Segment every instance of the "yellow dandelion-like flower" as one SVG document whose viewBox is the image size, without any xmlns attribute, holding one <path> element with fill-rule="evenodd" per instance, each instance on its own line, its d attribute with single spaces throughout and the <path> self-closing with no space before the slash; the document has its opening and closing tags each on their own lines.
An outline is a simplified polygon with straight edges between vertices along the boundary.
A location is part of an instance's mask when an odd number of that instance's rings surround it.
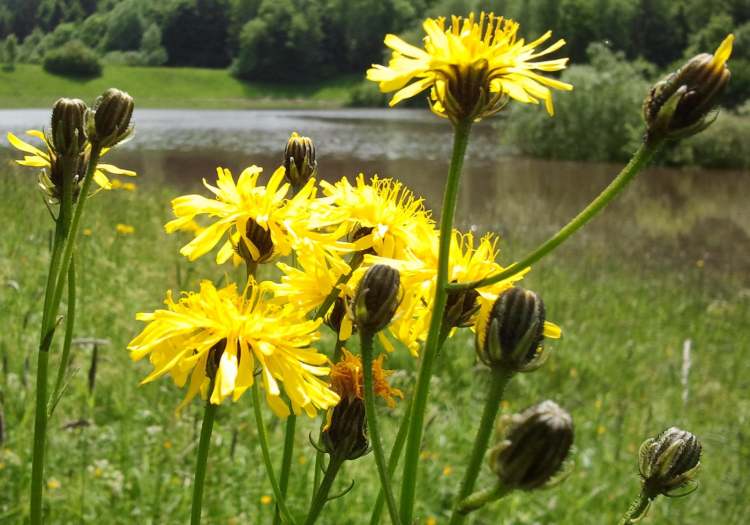
<svg viewBox="0 0 750 525">
<path fill-rule="evenodd" d="M 360 357 L 351 353 L 347 349 L 342 349 L 342 359 L 333 365 L 330 373 L 331 389 L 339 395 L 341 399 L 349 399 L 353 398 L 364 399 L 364 379 L 362 363 Z M 391 387 L 388 378 L 394 372 L 383 369 L 384 354 L 380 354 L 373 362 L 372 368 L 375 395 L 385 400 L 389 407 L 394 408 L 396 403 L 395 397 L 403 398 L 403 394 L 400 390 Z"/>
<path fill-rule="evenodd" d="M 354 186 L 344 177 L 334 185 L 321 180 L 321 186 L 326 197 L 319 200 L 310 220 L 314 227 L 321 227 L 344 224 L 356 251 L 371 251 L 380 256 L 394 258 L 404 258 L 408 252 L 419 253 L 429 248 L 434 230 L 434 223 L 425 207 L 422 199 L 417 197 L 400 182 L 390 179 L 380 179 L 377 175 L 367 184 L 364 175 L 360 173 Z"/>
<path fill-rule="evenodd" d="M 58 199 L 62 186 L 61 173 L 57 173 L 58 167 L 57 156 L 52 146 L 43 132 L 38 130 L 28 130 L 26 134 L 42 141 L 46 152 L 22 140 L 9 131 L 7 135 L 8 142 L 17 149 L 25 153 L 24 159 L 16 161 L 19 165 L 42 169 L 42 175 L 40 179 L 40 185 L 53 199 Z M 136 172 L 119 168 L 111 164 L 98 163 L 93 176 L 96 183 L 100 188 L 108 190 L 113 188 L 113 183 L 107 175 L 135 176 Z M 90 157 L 91 146 L 87 145 L 79 160 L 77 178 L 77 183 L 81 182 Z M 101 156 L 108 152 L 110 148 L 102 148 Z"/>
<path fill-rule="evenodd" d="M 255 262 L 265 262 L 277 255 L 288 255 L 295 244 L 306 239 L 322 243 L 330 241 L 330 236 L 308 230 L 308 218 L 310 202 L 315 196 L 315 182 L 312 178 L 293 198 L 286 199 L 290 187 L 288 183 L 283 183 L 285 171 L 282 166 L 273 173 L 266 186 L 259 186 L 258 181 L 263 169 L 254 165 L 241 173 L 236 183 L 230 171 L 222 168 L 217 169 L 218 176 L 217 185 L 213 187 L 204 180 L 204 184 L 215 196 L 214 200 L 197 194 L 182 196 L 171 201 L 176 218 L 165 225 L 168 234 L 178 230 L 195 231 L 196 237 L 179 251 L 191 261 L 207 253 L 224 239 L 215 261 L 221 265 L 239 252 Z M 213 224 L 196 231 L 195 218 L 202 215 L 217 219 Z"/>
<path fill-rule="evenodd" d="M 268 495 L 262 495 L 260 498 L 260 503 L 263 505 L 270 505 L 273 501 L 272 496 Z"/>
<path fill-rule="evenodd" d="M 131 235 L 135 233 L 135 228 L 131 225 L 124 224 L 118 223 L 116 226 L 116 230 L 118 234 L 125 235 Z"/>
<path fill-rule="evenodd" d="M 318 328 L 321 321 L 310 321 L 297 309 L 279 306 L 268 300 L 264 285 L 250 282 L 249 297 L 241 295 L 234 284 L 217 290 L 210 281 L 202 281 L 199 293 L 185 293 L 176 303 L 168 291 L 165 303 L 167 308 L 150 313 L 139 313 L 136 318 L 149 324 L 128 346 L 134 361 L 148 355 L 155 370 L 142 381 L 146 383 L 168 373 L 180 388 L 190 379 L 187 395 L 180 407 L 184 406 L 199 392 L 212 403 L 219 404 L 230 395 L 235 402 L 253 383 L 255 371 L 259 369 L 269 405 L 280 418 L 289 415 L 289 409 L 281 397 L 280 382 L 290 400 L 295 414 L 303 410 L 310 416 L 337 403 L 338 397 L 320 377 L 328 374 L 327 357 L 309 346 L 319 337 Z M 209 374 L 215 374 L 215 385 L 212 392 L 206 392 L 210 382 Z"/>
<path fill-rule="evenodd" d="M 453 16 L 447 26 L 445 18 L 427 19 L 422 23 L 425 32 L 424 49 L 408 44 L 395 35 L 387 34 L 384 43 L 394 51 L 388 66 L 374 65 L 367 73 L 367 79 L 378 82 L 382 92 L 396 91 L 390 103 L 392 106 L 429 88 L 432 109 L 438 116 L 450 118 L 454 121 L 466 119 L 473 120 L 489 116 L 500 110 L 510 98 L 520 102 L 537 104 L 542 100 L 549 114 L 554 114 L 550 87 L 561 90 L 572 90 L 571 85 L 540 74 L 535 71 L 551 72 L 565 69 L 568 58 L 534 61 L 559 49 L 566 43 L 561 39 L 540 52 L 536 49 L 551 37 L 550 30 L 529 44 L 517 37 L 519 24 L 512 20 L 482 12 L 477 20 L 473 13 L 466 17 Z"/>
</svg>

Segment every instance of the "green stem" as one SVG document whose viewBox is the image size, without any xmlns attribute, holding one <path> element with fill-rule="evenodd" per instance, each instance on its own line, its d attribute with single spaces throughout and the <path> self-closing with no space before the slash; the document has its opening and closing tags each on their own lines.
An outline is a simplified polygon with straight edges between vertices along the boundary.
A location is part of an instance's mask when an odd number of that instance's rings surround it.
<svg viewBox="0 0 750 525">
<path fill-rule="evenodd" d="M 401 522 L 399 518 L 398 511 L 390 482 L 390 477 L 387 470 L 384 453 L 382 447 L 374 400 L 373 369 L 373 334 L 360 329 L 362 364 L 364 379 L 364 398 L 368 430 L 381 484 L 391 519 L 393 525 L 399 525 Z"/>
<path fill-rule="evenodd" d="M 296 426 L 296 415 L 290 414 L 287 418 L 286 422 L 284 446 L 282 460 L 279 482 L 279 486 L 282 497 L 286 498 L 287 491 L 289 483 L 289 479 L 291 470 L 292 456 L 294 448 L 294 441 Z M 277 506 L 274 518 L 274 525 L 278 525 L 282 522 L 279 510 Z"/>
<path fill-rule="evenodd" d="M 201 521 L 202 500 L 209 448 L 213 426 L 218 405 L 212 404 L 210 398 L 214 388 L 215 378 L 212 378 L 209 386 L 202 424 L 195 471 L 192 502 L 191 519 L 191 525 L 199 525 Z"/>
<path fill-rule="evenodd" d="M 72 197 L 73 159 L 63 157 L 62 197 L 59 215 L 56 222 L 55 236 L 46 287 L 42 317 L 39 351 L 37 366 L 34 437 L 32 461 L 32 475 L 30 491 L 30 525 L 42 525 L 42 509 L 45 453 L 48 418 L 47 414 L 49 354 L 56 324 L 56 317 L 65 281 L 61 277 L 67 274 L 67 267 L 61 272 L 61 263 L 65 262 L 65 251 L 70 243 Z"/>
<path fill-rule="evenodd" d="M 76 287 L 75 256 L 71 261 L 68 273 L 68 295 L 64 338 L 62 351 L 56 379 L 50 404 L 48 411 L 48 417 L 51 417 L 61 396 L 61 391 L 67 370 L 70 357 L 75 320 L 76 296 Z"/>
<path fill-rule="evenodd" d="M 340 468 L 344 462 L 344 457 L 332 456 L 322 481 L 313 499 L 305 521 L 305 525 L 313 525 L 317 519 L 328 500 L 328 495 Z"/>
<path fill-rule="evenodd" d="M 498 483 L 494 486 L 474 493 L 459 502 L 456 512 L 465 515 L 476 510 L 493 501 L 500 499 L 511 492 L 511 490 Z"/>
<path fill-rule="evenodd" d="M 406 440 L 408 428 L 408 424 L 411 418 L 411 414 L 413 405 L 413 398 L 410 398 L 406 409 L 400 422 L 398 431 L 390 452 L 388 463 L 388 471 L 389 479 L 392 478 L 400 460 L 404 445 Z M 371 515 L 370 525 L 377 525 L 380 521 L 385 500 L 382 488 L 378 492 L 377 499 Z M 439 350 L 443 348 L 444 343 L 450 331 L 450 327 L 443 326 L 440 337 Z"/>
<path fill-rule="evenodd" d="M 498 368 L 493 368 L 487 400 L 486 400 L 469 461 L 456 499 L 459 504 L 452 514 L 450 525 L 457 525 L 462 524 L 466 516 L 460 509 L 461 502 L 472 493 L 487 449 L 505 388 L 514 373 Z"/>
<path fill-rule="evenodd" d="M 643 489 L 638 496 L 633 502 L 621 522 L 621 525 L 629 525 L 637 521 L 643 517 L 648 510 L 652 500 Z"/>
<path fill-rule="evenodd" d="M 459 122 L 455 127 L 453 153 L 443 198 L 443 204 L 441 214 L 438 267 L 432 315 L 416 385 L 411 418 L 407 439 L 401 491 L 401 510 L 400 515 L 402 523 L 411 525 L 415 498 L 419 458 L 429 386 L 438 349 L 441 329 L 447 297 L 450 242 L 463 162 L 470 135 L 471 122 Z"/>
<path fill-rule="evenodd" d="M 449 290 L 460 290 L 471 289 L 490 285 L 512 277 L 534 264 L 560 245 L 604 208 L 649 162 L 662 146 L 663 141 L 641 145 L 629 162 L 612 182 L 582 211 L 573 219 L 553 236 L 517 263 L 513 264 L 498 274 L 480 280 L 467 283 L 455 283 L 446 285 Z"/>
<path fill-rule="evenodd" d="M 295 522 L 288 509 L 282 496 L 274 471 L 269 449 L 267 432 L 263 418 L 261 408 L 260 389 L 257 378 L 252 385 L 253 398 L 253 407 L 260 444 L 265 468 L 276 500 L 276 504 L 280 511 L 282 518 L 287 524 L 294 525 Z"/>
</svg>

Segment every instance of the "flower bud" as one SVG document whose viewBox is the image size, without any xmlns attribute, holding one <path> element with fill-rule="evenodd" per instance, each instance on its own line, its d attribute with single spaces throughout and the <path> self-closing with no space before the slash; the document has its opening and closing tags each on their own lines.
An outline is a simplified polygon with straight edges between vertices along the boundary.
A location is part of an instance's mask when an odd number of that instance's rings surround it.
<svg viewBox="0 0 750 525">
<path fill-rule="evenodd" d="M 365 408 L 363 400 L 357 397 L 343 397 L 340 401 L 332 410 L 329 423 L 322 433 L 322 442 L 325 451 L 331 455 L 350 460 L 354 460 L 366 454 L 369 450 L 369 442 L 367 434 L 367 428 Z"/>
<path fill-rule="evenodd" d="M 653 86 L 643 105 L 643 116 L 648 128 L 647 140 L 661 138 L 679 139 L 698 133 L 710 125 L 715 119 L 708 116 L 728 84 L 731 75 L 726 63 L 731 54 L 734 36 L 729 34 L 713 55 L 702 53 L 692 58 L 678 70 Z"/>
<path fill-rule="evenodd" d="M 542 299 L 534 292 L 518 288 L 511 288 L 499 295 L 486 319 L 481 319 L 477 322 L 476 351 L 481 361 L 491 367 L 499 366 L 515 372 L 531 371 L 541 366 L 546 358 L 542 345 L 544 337 L 545 309 Z"/>
<path fill-rule="evenodd" d="M 573 421 L 570 415 L 555 403 L 548 400 L 528 408 L 524 412 L 503 418 L 498 428 L 502 441 L 490 451 L 489 461 L 491 469 L 498 477 L 503 487 L 510 489 L 532 490 L 546 485 L 561 469 L 570 451 L 574 437 Z"/>
<path fill-rule="evenodd" d="M 89 110 L 83 100 L 75 99 L 61 98 L 53 106 L 51 121 L 51 130 L 46 138 L 58 155 L 72 157 L 79 155 L 84 149 L 87 142 L 85 128 L 86 116 Z"/>
<path fill-rule="evenodd" d="M 89 119 L 88 127 L 89 137 L 92 143 L 104 148 L 110 148 L 128 138 L 132 133 L 131 119 L 134 107 L 134 100 L 129 94 L 114 88 L 110 88 L 101 95 L 95 103 L 93 119 Z"/>
<path fill-rule="evenodd" d="M 241 237 L 237 247 L 237 253 L 247 262 L 254 264 L 263 263 L 268 261 L 274 256 L 274 245 L 270 231 L 258 225 L 256 221 L 252 219 L 248 219 L 245 228 L 245 235 Z"/>
<path fill-rule="evenodd" d="M 474 317 L 480 307 L 478 300 L 480 294 L 474 289 L 454 291 L 448 291 L 447 300 L 444 315 L 445 325 L 452 328 L 467 327 L 471 325 Z"/>
<path fill-rule="evenodd" d="M 671 427 L 663 432 L 656 438 L 650 438 L 642 444 L 639 453 L 639 469 L 646 494 L 652 499 L 661 494 L 669 496 L 677 489 L 691 485 L 700 467 L 700 462 L 702 447 L 695 435 L 675 427 Z"/>
<path fill-rule="evenodd" d="M 303 187 L 311 177 L 316 176 L 317 170 L 316 152 L 314 142 L 308 137 L 304 137 L 294 132 L 290 137 L 285 148 L 284 157 L 285 176 L 290 183 L 293 189 L 297 191 Z"/>
<path fill-rule="evenodd" d="M 401 296 L 399 271 L 387 265 L 378 264 L 369 268 L 359 284 L 354 300 L 356 324 L 364 332 L 375 333 L 385 328 L 391 321 L 400 303 Z"/>
<path fill-rule="evenodd" d="M 343 320 L 347 313 L 347 308 L 343 297 L 337 297 L 333 305 L 323 321 L 337 334 L 340 332 Z"/>
</svg>

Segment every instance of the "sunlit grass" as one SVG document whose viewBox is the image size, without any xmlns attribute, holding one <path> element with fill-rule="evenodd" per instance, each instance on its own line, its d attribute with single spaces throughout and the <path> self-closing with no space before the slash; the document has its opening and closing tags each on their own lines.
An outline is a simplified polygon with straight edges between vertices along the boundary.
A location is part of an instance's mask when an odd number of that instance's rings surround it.
<svg viewBox="0 0 750 525">
<path fill-rule="evenodd" d="M 703 440 L 705 451 L 699 493 L 684 500 L 658 500 L 645 524 L 743 523 L 749 489 L 745 477 L 750 464 L 749 391 L 750 366 L 746 357 L 750 343 L 748 282 L 692 265 L 688 267 L 616 258 L 617 248 L 598 245 L 592 253 L 584 238 L 577 238 L 568 249 L 537 266 L 525 283 L 544 297 L 550 317 L 564 328 L 564 338 L 553 345 L 553 354 L 543 371 L 517 378 L 510 386 L 504 411 L 519 409 L 543 398 L 552 398 L 571 411 L 576 423 L 575 467 L 569 479 L 556 488 L 531 494 L 516 494 L 476 514 L 474 524 L 614 524 L 637 491 L 636 454 L 641 440 L 673 424 L 691 430 Z M 201 275 L 221 276 L 210 260 L 188 263 L 177 252 L 184 239 L 163 233 L 162 225 L 169 217 L 168 202 L 179 190 L 155 187 L 143 176 L 136 192 L 117 191 L 93 197 L 83 226 L 95 234 L 81 237 L 79 259 L 80 287 L 76 336 L 109 339 L 109 345 L 100 347 L 94 395 L 89 398 L 87 381 L 92 349 L 76 347 L 68 392 L 50 423 L 48 480 L 49 523 L 93 522 L 108 523 L 184 523 L 190 507 L 190 490 L 201 412 L 197 401 L 178 418 L 173 413 L 184 393 L 164 380 L 138 387 L 149 365 L 131 363 L 124 345 L 140 330 L 134 312 L 159 308 L 165 289 L 195 288 Z M 5 442 L 0 448 L 0 523 L 21 521 L 26 509 L 33 414 L 35 351 L 47 256 L 49 218 L 36 189 L 33 175 L 2 164 L 0 180 L 0 223 L 5 226 L 0 241 L 0 398 L 5 421 Z M 473 342 L 469 333 L 457 337 L 441 356 L 428 415 L 417 515 L 445 522 L 478 421 L 487 373 L 474 365 Z M 272 508 L 264 497 L 271 493 L 260 458 L 249 398 L 243 397 L 238 404 L 221 406 L 212 445 L 204 506 L 207 523 L 271 523 Z M 334 493 L 355 479 L 353 493 L 326 508 L 320 523 L 365 524 L 379 483 L 372 458 L 346 464 Z M 318 424 L 303 417 L 298 431 L 289 507 L 301 515 L 307 507 L 313 455 L 307 436 Z M 413 382 L 413 359 L 404 351 L 391 356 L 388 368 L 406 368 L 396 376 L 396 386 L 408 391 Z M 687 390 L 682 384 L 683 346 L 689 338 L 693 348 Z M 283 425 L 268 416 L 276 458 L 280 459 Z M 398 420 L 383 413 L 387 449 Z M 522 253 L 523 240 L 509 236 L 506 257 Z M 117 234 L 116 224 L 133 225 L 134 235 Z"/>
</svg>

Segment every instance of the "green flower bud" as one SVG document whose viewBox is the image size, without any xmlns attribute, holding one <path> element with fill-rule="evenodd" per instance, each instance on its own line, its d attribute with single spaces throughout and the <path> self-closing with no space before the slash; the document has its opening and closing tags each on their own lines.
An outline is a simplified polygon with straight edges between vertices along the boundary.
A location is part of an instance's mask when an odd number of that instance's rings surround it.
<svg viewBox="0 0 750 525">
<path fill-rule="evenodd" d="M 472 324 L 475 314 L 479 311 L 480 305 L 478 301 L 479 293 L 473 289 L 468 290 L 450 291 L 448 293 L 444 317 L 445 325 L 449 327 L 467 327 Z"/>
<path fill-rule="evenodd" d="M 727 85 L 731 75 L 726 63 L 732 51 L 733 35 L 729 34 L 713 55 L 705 53 L 695 56 L 679 69 L 652 87 L 643 105 L 643 116 L 648 128 L 647 140 L 666 138 L 673 139 L 685 138 L 701 131 L 710 125 L 716 118 L 709 116 Z"/>
<path fill-rule="evenodd" d="M 329 423 L 322 433 L 322 441 L 324 449 L 328 454 L 350 460 L 354 460 L 366 454 L 369 450 L 369 440 L 367 434 L 367 427 L 364 401 L 356 397 L 344 397 L 332 410 Z"/>
<path fill-rule="evenodd" d="M 258 225 L 256 221 L 252 219 L 248 219 L 245 228 L 245 236 L 241 238 L 237 246 L 237 253 L 247 262 L 251 264 L 257 264 L 269 261 L 274 255 L 274 245 L 270 231 Z"/>
<path fill-rule="evenodd" d="M 289 139 L 285 148 L 284 157 L 285 176 L 293 188 L 297 191 L 303 187 L 311 177 L 315 177 L 317 173 L 317 166 L 315 145 L 310 137 L 304 137 L 294 132 Z"/>
<path fill-rule="evenodd" d="M 95 104 L 93 118 L 89 119 L 88 126 L 88 135 L 92 143 L 104 148 L 111 148 L 129 137 L 132 133 L 131 119 L 134 107 L 134 100 L 129 94 L 114 88 L 110 88 L 99 97 Z"/>
<path fill-rule="evenodd" d="M 648 439 L 641 445 L 639 453 L 639 469 L 645 492 L 651 500 L 661 494 L 668 496 L 674 495 L 674 491 L 692 485 L 700 467 L 702 447 L 695 435 L 675 427 L 671 427 L 663 432 L 658 437 Z"/>
<path fill-rule="evenodd" d="M 53 106 L 51 121 L 51 131 L 47 133 L 47 140 L 58 155 L 72 157 L 79 155 L 84 149 L 87 142 L 85 128 L 86 117 L 89 110 L 84 102 L 78 99 L 61 98 Z"/>
<path fill-rule="evenodd" d="M 541 346 L 544 338 L 545 308 L 542 299 L 534 292 L 518 288 L 510 288 L 499 296 L 492 308 L 487 319 L 477 323 L 476 351 L 480 360 L 491 367 L 501 367 L 514 372 L 525 372 L 534 370 L 543 364 L 547 355 Z"/>
<path fill-rule="evenodd" d="M 369 268 L 359 284 L 354 300 L 356 323 L 360 330 L 373 334 L 385 328 L 391 321 L 400 303 L 401 298 L 400 281 L 400 276 L 397 270 L 387 265 L 379 264 Z"/>
<path fill-rule="evenodd" d="M 501 440 L 490 452 L 489 461 L 491 469 L 498 477 L 503 487 L 510 490 L 531 490 L 547 485 L 554 476 L 559 473 L 571 449 L 574 437 L 572 416 L 553 402 L 548 400 L 527 409 L 522 413 L 502 418 L 498 430 Z"/>
</svg>

